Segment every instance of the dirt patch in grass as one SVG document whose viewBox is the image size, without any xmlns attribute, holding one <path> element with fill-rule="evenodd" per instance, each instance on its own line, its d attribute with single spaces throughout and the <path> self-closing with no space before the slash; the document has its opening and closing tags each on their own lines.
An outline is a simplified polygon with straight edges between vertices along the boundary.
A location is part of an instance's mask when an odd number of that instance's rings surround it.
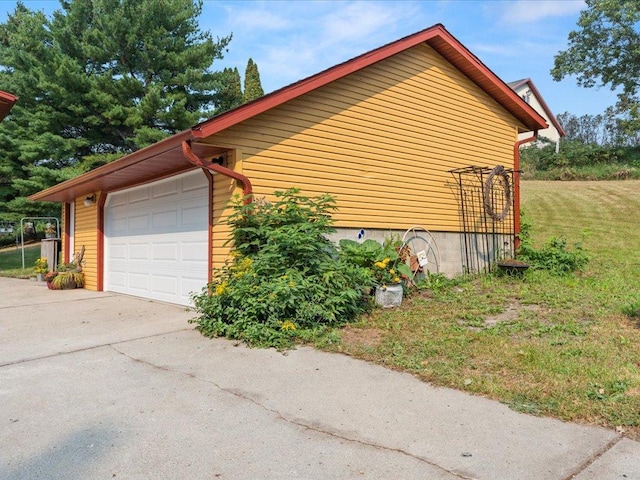
<svg viewBox="0 0 640 480">
<path fill-rule="evenodd" d="M 351 326 L 347 326 L 340 331 L 341 340 L 344 345 L 356 345 L 361 348 L 375 348 L 380 345 L 384 334 L 383 330 L 376 328 L 359 328 Z"/>
<path fill-rule="evenodd" d="M 489 316 L 484 319 L 484 323 L 485 327 L 490 327 L 500 323 L 514 321 L 518 319 L 522 311 L 533 312 L 541 311 L 542 307 L 536 304 L 526 305 L 522 305 L 517 299 L 508 304 L 503 313 Z"/>
</svg>

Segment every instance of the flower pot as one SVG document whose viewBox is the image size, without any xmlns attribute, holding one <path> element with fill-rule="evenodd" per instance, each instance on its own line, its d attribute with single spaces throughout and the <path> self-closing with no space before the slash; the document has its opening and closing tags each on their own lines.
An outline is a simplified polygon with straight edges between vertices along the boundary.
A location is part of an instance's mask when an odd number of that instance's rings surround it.
<svg viewBox="0 0 640 480">
<path fill-rule="evenodd" d="M 402 305 L 403 291 L 402 284 L 395 284 L 385 285 L 376 287 L 375 292 L 375 304 L 381 306 L 384 308 L 390 308 Z"/>
<path fill-rule="evenodd" d="M 36 273 L 36 279 L 39 283 L 40 282 L 44 281 L 44 274 L 42 273 Z"/>
</svg>

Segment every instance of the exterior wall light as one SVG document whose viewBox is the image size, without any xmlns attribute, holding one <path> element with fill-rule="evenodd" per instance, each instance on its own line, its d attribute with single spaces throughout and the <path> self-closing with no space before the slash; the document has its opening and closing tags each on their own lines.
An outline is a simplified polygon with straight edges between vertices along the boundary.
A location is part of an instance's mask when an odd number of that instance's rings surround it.
<svg viewBox="0 0 640 480">
<path fill-rule="evenodd" d="M 96 199 L 96 197 L 95 193 L 90 196 L 86 197 L 86 199 L 84 200 L 84 204 L 87 208 L 88 207 L 94 204 Z"/>
</svg>

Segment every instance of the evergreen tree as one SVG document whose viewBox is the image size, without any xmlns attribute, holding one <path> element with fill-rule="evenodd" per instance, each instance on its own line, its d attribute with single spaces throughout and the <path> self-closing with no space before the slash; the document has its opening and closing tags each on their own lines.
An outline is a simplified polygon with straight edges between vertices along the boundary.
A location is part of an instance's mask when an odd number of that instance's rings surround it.
<svg viewBox="0 0 640 480">
<path fill-rule="evenodd" d="M 218 95 L 215 113 L 219 114 L 232 109 L 242 104 L 243 102 L 243 98 L 240 75 L 237 68 L 226 68 L 221 72 L 219 73 L 218 80 L 219 84 L 218 89 Z"/>
<path fill-rule="evenodd" d="M 261 83 L 257 64 L 250 58 L 246 67 L 244 85 L 244 102 L 246 103 L 261 97 L 264 96 L 264 92 Z"/>
<path fill-rule="evenodd" d="M 44 183 L 77 173 L 77 167 L 92 167 L 136 150 L 189 127 L 210 116 L 216 105 L 217 76 L 209 70 L 214 59 L 220 59 L 232 36 L 212 40 L 211 34 L 199 31 L 197 19 L 202 9 L 202 0 L 62 0 L 60 9 L 49 18 L 41 12 L 33 12 L 20 3 L 0 27 L 0 86 L 20 98 L 11 113 L 0 125 L 0 173 L 4 178 L 0 185 L 0 214 L 11 209 L 11 201 L 50 185 L 25 182 L 35 166 L 58 170 L 57 175 L 37 175 Z"/>
</svg>

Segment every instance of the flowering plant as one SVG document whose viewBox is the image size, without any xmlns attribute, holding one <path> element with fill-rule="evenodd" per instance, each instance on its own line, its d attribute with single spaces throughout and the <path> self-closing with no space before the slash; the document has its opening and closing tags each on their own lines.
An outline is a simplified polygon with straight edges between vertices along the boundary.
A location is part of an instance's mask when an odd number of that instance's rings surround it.
<svg viewBox="0 0 640 480">
<path fill-rule="evenodd" d="M 35 260 L 35 263 L 34 272 L 38 274 L 43 274 L 47 272 L 48 270 L 48 265 L 47 258 L 45 257 L 40 257 Z"/>
<path fill-rule="evenodd" d="M 52 282 L 54 278 L 58 275 L 58 272 L 54 271 L 48 271 L 44 276 L 44 280 L 47 282 Z"/>
<path fill-rule="evenodd" d="M 340 255 L 347 261 L 368 269 L 372 277 L 373 285 L 384 287 L 389 284 L 400 283 L 404 277 L 411 277 L 411 272 L 405 261 L 406 259 L 400 254 L 401 248 L 401 242 L 393 238 L 387 238 L 382 244 L 372 239 L 368 239 L 361 243 L 347 239 L 340 240 Z"/>
<path fill-rule="evenodd" d="M 396 266 L 396 262 L 391 262 L 391 257 L 385 257 L 384 259 L 374 262 L 372 271 L 377 285 L 385 287 L 387 284 L 401 283 L 401 275 Z"/>
</svg>

